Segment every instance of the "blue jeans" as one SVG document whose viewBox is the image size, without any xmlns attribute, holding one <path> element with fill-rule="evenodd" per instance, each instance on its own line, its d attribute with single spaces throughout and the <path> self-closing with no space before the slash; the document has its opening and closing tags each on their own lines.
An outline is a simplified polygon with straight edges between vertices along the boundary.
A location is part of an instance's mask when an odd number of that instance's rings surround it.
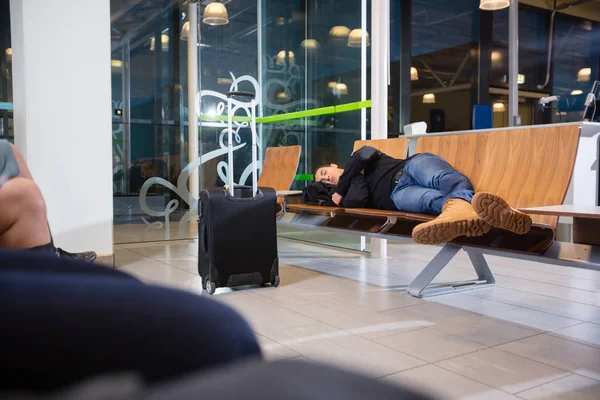
<svg viewBox="0 0 600 400">
<path fill-rule="evenodd" d="M 404 167 L 402 176 L 392 192 L 391 198 L 398 210 L 415 213 L 440 214 L 443 206 L 448 199 L 457 198 L 471 202 L 474 192 L 473 185 L 467 177 L 453 169 L 447 161 L 433 154 L 427 153 L 421 153 L 408 160 Z"/>
</svg>

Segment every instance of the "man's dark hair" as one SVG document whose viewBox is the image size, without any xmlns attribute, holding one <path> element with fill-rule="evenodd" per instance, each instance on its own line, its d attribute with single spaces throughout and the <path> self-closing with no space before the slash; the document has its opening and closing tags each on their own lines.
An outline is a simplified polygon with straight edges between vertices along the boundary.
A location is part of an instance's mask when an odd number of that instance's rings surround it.
<svg viewBox="0 0 600 400">
<path fill-rule="evenodd" d="M 314 172 L 313 176 L 313 180 L 316 181 L 316 176 L 319 169 L 324 168 L 330 167 L 330 164 L 327 164 L 323 165 L 317 168 Z"/>
</svg>

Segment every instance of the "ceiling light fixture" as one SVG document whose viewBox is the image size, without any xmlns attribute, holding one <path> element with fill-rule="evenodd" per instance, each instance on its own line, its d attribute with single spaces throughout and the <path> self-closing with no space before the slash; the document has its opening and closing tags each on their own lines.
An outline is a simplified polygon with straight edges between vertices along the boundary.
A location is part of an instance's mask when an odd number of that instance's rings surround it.
<svg viewBox="0 0 600 400">
<path fill-rule="evenodd" d="M 306 39 L 301 42 L 301 46 L 303 49 L 310 50 L 315 50 L 319 48 L 320 48 L 320 46 L 319 42 L 314 39 Z"/>
<path fill-rule="evenodd" d="M 419 79 L 418 72 L 418 71 L 415 67 L 411 67 L 410 71 L 411 77 L 411 81 L 415 81 Z"/>
<path fill-rule="evenodd" d="M 359 48 L 362 46 L 362 31 L 359 27 L 359 29 L 355 29 L 351 31 L 348 37 L 348 41 L 347 43 L 348 47 Z M 370 45 L 369 34 L 370 33 L 366 32 L 366 44 L 367 48 Z"/>
<path fill-rule="evenodd" d="M 227 10 L 224 4 L 217 2 L 213 2 L 208 5 L 204 10 L 203 23 L 214 26 L 225 25 L 229 23 L 229 19 Z"/>
<path fill-rule="evenodd" d="M 285 50 L 282 50 L 277 54 L 276 59 L 276 65 L 284 65 L 286 64 L 285 60 L 286 56 Z M 291 65 L 295 65 L 295 55 L 292 51 L 288 51 L 288 57 L 290 66 Z"/>
<path fill-rule="evenodd" d="M 161 36 L 161 49 L 163 52 L 167 52 L 169 48 L 169 37 L 168 35 L 163 33 Z M 151 37 L 150 46 L 150 51 L 155 51 L 155 36 Z"/>
<path fill-rule="evenodd" d="M 479 8 L 483 10 L 490 11 L 500 10 L 510 6 L 510 1 L 508 0 L 481 0 Z"/>
<path fill-rule="evenodd" d="M 431 93 L 430 93 L 423 95 L 423 104 L 434 104 L 436 101 L 435 94 Z"/>
<path fill-rule="evenodd" d="M 578 82 L 586 82 L 590 80 L 591 74 L 591 68 L 583 68 L 578 72 L 577 81 Z"/>
<path fill-rule="evenodd" d="M 506 107 L 504 103 L 498 102 L 497 102 L 493 104 L 493 112 L 504 112 L 506 111 Z"/>
<path fill-rule="evenodd" d="M 350 33 L 350 29 L 345 26 L 335 26 L 330 29 L 329 34 L 331 40 L 334 41 L 346 42 L 348 37 Z"/>
<path fill-rule="evenodd" d="M 337 83 L 336 83 L 334 88 L 333 89 L 333 94 L 337 96 L 346 95 L 348 94 L 348 88 L 346 84 L 344 83 L 339 82 Z"/>
</svg>

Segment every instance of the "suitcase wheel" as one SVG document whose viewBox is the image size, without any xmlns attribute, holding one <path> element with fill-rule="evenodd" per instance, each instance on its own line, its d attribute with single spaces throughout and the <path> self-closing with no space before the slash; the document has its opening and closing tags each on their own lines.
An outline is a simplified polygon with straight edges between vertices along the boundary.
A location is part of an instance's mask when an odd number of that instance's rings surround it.
<svg viewBox="0 0 600 400">
<path fill-rule="evenodd" d="M 271 280 L 271 284 L 274 288 L 275 287 L 279 286 L 280 280 L 280 279 L 279 275 L 277 275 Z"/>
<path fill-rule="evenodd" d="M 207 292 L 211 295 L 213 295 L 215 292 L 217 287 L 216 282 L 213 282 L 211 281 L 207 278 L 205 282 L 205 288 Z"/>
</svg>

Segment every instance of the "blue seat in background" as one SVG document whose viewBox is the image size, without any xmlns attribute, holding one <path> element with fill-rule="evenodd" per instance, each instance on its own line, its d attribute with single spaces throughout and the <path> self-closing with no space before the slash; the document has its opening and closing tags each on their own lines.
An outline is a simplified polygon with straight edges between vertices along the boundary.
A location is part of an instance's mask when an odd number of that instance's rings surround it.
<svg viewBox="0 0 600 400">
<path fill-rule="evenodd" d="M 478 104 L 473 106 L 473 112 L 472 129 L 491 129 L 493 126 L 493 109 L 491 105 L 487 104 Z"/>
</svg>

